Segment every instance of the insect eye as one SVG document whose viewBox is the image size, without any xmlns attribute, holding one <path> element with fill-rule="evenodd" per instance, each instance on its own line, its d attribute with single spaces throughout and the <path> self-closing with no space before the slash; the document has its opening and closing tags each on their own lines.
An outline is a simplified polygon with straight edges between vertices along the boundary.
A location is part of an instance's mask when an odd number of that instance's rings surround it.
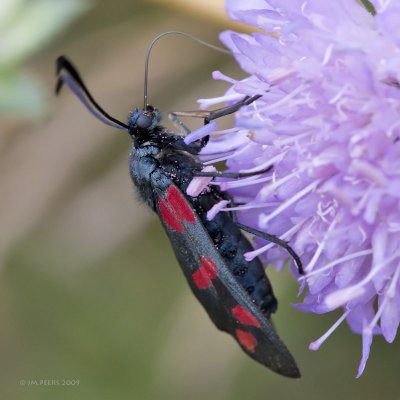
<svg viewBox="0 0 400 400">
<path fill-rule="evenodd" d="M 153 121 L 153 118 L 150 116 L 143 113 L 138 117 L 138 118 L 136 122 L 137 127 L 145 129 L 150 127 Z"/>
</svg>

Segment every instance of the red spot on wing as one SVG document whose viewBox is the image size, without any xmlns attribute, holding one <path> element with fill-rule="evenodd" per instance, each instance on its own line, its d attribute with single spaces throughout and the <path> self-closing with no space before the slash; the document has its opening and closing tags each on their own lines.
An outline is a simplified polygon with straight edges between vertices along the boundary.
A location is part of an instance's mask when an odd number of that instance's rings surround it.
<svg viewBox="0 0 400 400">
<path fill-rule="evenodd" d="M 215 279 L 217 275 L 217 272 L 218 268 L 216 264 L 210 257 L 202 256 L 200 260 L 200 268 L 204 268 L 207 272 L 207 273 L 210 278 L 211 279 Z"/>
<path fill-rule="evenodd" d="M 246 309 L 239 305 L 238 305 L 231 310 L 232 315 L 241 323 L 240 324 L 253 326 L 259 328 L 260 324 L 258 320 L 248 311 Z"/>
<path fill-rule="evenodd" d="M 166 204 L 163 200 L 161 196 L 158 199 L 158 204 L 161 218 L 167 226 L 176 231 L 180 233 L 183 232 L 183 226 L 174 213 Z"/>
<path fill-rule="evenodd" d="M 257 341 L 253 334 L 249 332 L 240 329 L 236 329 L 235 334 L 237 338 L 237 339 L 242 346 L 250 352 L 254 353 L 255 352 L 255 348 L 257 344 Z"/>
<path fill-rule="evenodd" d="M 174 185 L 170 185 L 167 190 L 166 197 L 167 202 L 175 213 L 178 219 L 182 221 L 186 221 L 193 224 L 196 222 L 195 218 L 194 213 L 187 201 L 179 190 Z"/>
<path fill-rule="evenodd" d="M 203 256 L 200 260 L 200 266 L 192 275 L 193 280 L 196 286 L 200 289 L 204 289 L 208 287 L 212 284 L 212 280 L 216 278 L 218 268 L 214 261 L 211 258 Z"/>
</svg>

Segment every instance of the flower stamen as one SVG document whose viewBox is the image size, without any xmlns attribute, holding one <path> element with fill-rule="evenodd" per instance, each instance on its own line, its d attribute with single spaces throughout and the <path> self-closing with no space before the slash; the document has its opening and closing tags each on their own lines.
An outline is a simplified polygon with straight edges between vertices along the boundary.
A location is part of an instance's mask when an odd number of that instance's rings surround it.
<svg viewBox="0 0 400 400">
<path fill-rule="evenodd" d="M 269 221 L 276 217 L 286 209 L 310 192 L 315 190 L 318 185 L 321 181 L 320 179 L 313 182 L 284 203 L 268 215 L 260 215 L 260 221 L 259 225 L 265 229 Z"/>
<path fill-rule="evenodd" d="M 365 285 L 369 283 L 376 274 L 382 270 L 385 266 L 389 264 L 393 261 L 400 256 L 400 252 L 398 251 L 388 258 L 372 267 L 370 272 L 360 281 L 357 284 L 341 289 L 329 294 L 325 299 L 325 305 L 332 309 L 336 308 L 348 302 L 357 297 L 361 296 L 366 290 Z"/>
<path fill-rule="evenodd" d="M 342 315 L 325 333 L 325 334 L 315 341 L 310 343 L 309 348 L 311 350 L 315 351 L 319 349 L 320 347 L 325 341 L 337 328 L 347 317 L 351 310 L 347 309 Z"/>
<path fill-rule="evenodd" d="M 275 109 L 279 109 L 280 108 L 291 99 L 301 92 L 306 88 L 306 85 L 303 83 L 300 85 L 285 96 L 279 100 L 274 103 L 269 104 L 268 106 L 262 107 L 259 108 L 259 112 L 267 113 Z"/>
<path fill-rule="evenodd" d="M 233 181 L 215 182 L 211 182 L 210 185 L 215 185 L 220 186 L 221 190 L 227 190 L 229 189 L 243 187 L 258 184 L 263 182 L 272 181 L 272 176 L 268 176 L 266 177 L 261 178 L 257 179 L 252 178 L 254 177 L 248 178 L 244 178 L 239 180 Z"/>
<path fill-rule="evenodd" d="M 308 265 L 304 267 L 304 270 L 307 275 L 309 274 L 309 271 L 312 271 L 324 248 L 327 242 L 328 238 L 330 234 L 334 228 L 337 222 L 338 221 L 335 217 L 329 226 L 322 240 L 318 245 L 317 249 Z"/>
<path fill-rule="evenodd" d="M 302 276 L 301 276 L 297 279 L 300 281 L 306 279 L 314 275 L 317 275 L 331 269 L 335 266 L 345 262 L 349 261 L 358 257 L 363 257 L 374 253 L 372 249 L 368 249 L 362 251 L 356 252 L 337 259 L 327 264 L 326 265 L 315 270 L 314 271 L 306 272 L 306 275 Z"/>
</svg>

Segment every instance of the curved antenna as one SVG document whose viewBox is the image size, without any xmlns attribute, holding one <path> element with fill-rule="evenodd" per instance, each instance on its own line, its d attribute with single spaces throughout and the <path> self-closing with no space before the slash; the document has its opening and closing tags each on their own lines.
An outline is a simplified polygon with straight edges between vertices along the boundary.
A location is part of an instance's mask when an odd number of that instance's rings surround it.
<svg viewBox="0 0 400 400">
<path fill-rule="evenodd" d="M 102 108 L 93 97 L 83 81 L 76 67 L 64 56 L 59 56 L 56 62 L 56 74 L 58 77 L 55 90 L 57 95 L 59 93 L 63 85 L 66 84 L 70 89 L 81 101 L 89 111 L 97 118 L 106 124 L 129 132 L 129 126 L 113 117 Z"/>
<path fill-rule="evenodd" d="M 146 57 L 145 62 L 144 85 L 144 106 L 143 108 L 145 112 L 147 109 L 147 99 L 148 77 L 148 68 L 150 56 L 152 48 L 158 40 L 164 36 L 174 34 L 183 36 L 191 39 L 205 46 L 220 52 L 231 55 L 231 52 L 225 49 L 211 44 L 198 38 L 197 37 L 187 33 L 179 31 L 167 31 L 160 34 L 153 39 L 148 48 Z"/>
</svg>

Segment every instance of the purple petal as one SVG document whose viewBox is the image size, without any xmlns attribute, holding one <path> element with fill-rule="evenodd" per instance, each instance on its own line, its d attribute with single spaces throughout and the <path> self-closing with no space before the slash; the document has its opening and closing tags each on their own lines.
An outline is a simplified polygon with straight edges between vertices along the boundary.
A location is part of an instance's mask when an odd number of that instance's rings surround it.
<svg viewBox="0 0 400 400">
<path fill-rule="evenodd" d="M 386 303 L 385 307 L 382 313 L 381 318 L 381 327 L 382 333 L 385 338 L 387 342 L 392 343 L 396 336 L 400 321 L 400 299 L 398 294 L 396 298 L 389 299 Z"/>
<path fill-rule="evenodd" d="M 192 197 L 198 197 L 202 191 L 206 189 L 208 185 L 213 179 L 213 177 L 194 177 L 189 184 L 186 191 L 187 194 Z M 202 172 L 213 172 L 217 169 L 213 166 L 209 166 L 202 169 Z"/>
<path fill-rule="evenodd" d="M 185 137 L 184 141 L 187 145 L 195 141 L 202 139 L 202 138 L 211 134 L 215 131 L 217 127 L 217 123 L 214 121 L 208 124 L 204 125 L 201 127 L 193 131 Z"/>
<path fill-rule="evenodd" d="M 228 204 L 231 202 L 227 200 L 221 200 L 221 201 L 215 204 L 207 213 L 207 219 L 210 221 Z"/>
<path fill-rule="evenodd" d="M 369 357 L 371 344 L 372 344 L 372 334 L 367 334 L 363 333 L 362 336 L 362 357 L 356 378 L 359 378 L 362 374 L 365 368 L 367 361 Z"/>
</svg>

